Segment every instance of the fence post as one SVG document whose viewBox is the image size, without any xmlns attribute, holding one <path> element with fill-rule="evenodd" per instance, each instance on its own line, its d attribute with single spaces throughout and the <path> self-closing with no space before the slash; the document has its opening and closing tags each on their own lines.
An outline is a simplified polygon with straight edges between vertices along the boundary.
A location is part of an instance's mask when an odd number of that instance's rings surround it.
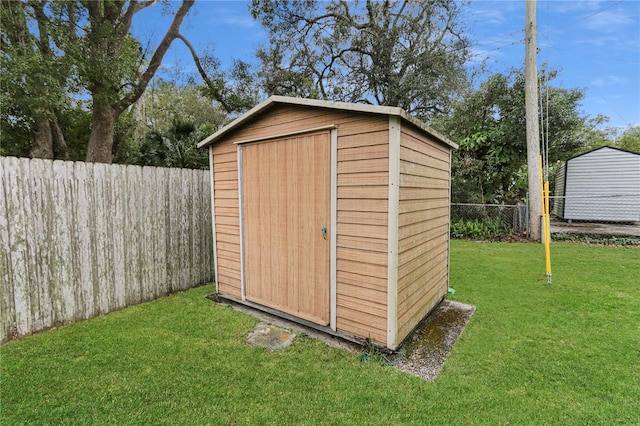
<svg viewBox="0 0 640 426">
<path fill-rule="evenodd" d="M 526 229 L 526 223 L 527 219 L 526 212 L 527 214 L 526 208 L 526 204 L 519 200 L 513 210 L 513 232 L 521 235 Z"/>
<path fill-rule="evenodd" d="M 529 239 L 531 234 L 531 229 L 529 229 L 530 224 L 529 223 L 529 193 L 527 192 L 524 203 L 524 207 L 525 221 L 527 233 L 527 239 Z"/>
</svg>

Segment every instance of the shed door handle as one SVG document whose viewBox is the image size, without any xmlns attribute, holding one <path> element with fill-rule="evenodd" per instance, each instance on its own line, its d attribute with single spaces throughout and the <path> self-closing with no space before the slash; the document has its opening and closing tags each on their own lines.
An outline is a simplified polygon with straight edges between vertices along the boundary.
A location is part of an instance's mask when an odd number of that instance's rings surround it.
<svg viewBox="0 0 640 426">
<path fill-rule="evenodd" d="M 323 225 L 321 229 L 323 237 L 326 241 L 327 237 L 326 239 L 327 236 L 327 229 L 325 225 Z"/>
</svg>

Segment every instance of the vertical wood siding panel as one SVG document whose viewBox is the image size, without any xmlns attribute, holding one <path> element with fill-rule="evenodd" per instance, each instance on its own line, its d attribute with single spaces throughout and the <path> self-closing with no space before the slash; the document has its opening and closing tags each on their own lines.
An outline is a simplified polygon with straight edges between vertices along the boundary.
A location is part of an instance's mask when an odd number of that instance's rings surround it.
<svg viewBox="0 0 640 426">
<path fill-rule="evenodd" d="M 11 279 L 11 265 L 9 233 L 9 213 L 7 205 L 7 193 L 6 189 L 8 186 L 6 173 L 9 171 L 6 165 L 7 158 L 0 156 L 0 290 L 2 293 L 0 296 L 0 342 L 4 342 L 11 337 L 13 328 L 13 322 L 10 316 L 14 312 L 13 303 L 13 291 Z"/>
<path fill-rule="evenodd" d="M 200 268 L 202 276 L 202 283 L 209 283 L 215 281 L 215 261 L 213 241 L 212 218 L 210 212 L 212 211 L 211 186 L 211 171 L 207 170 L 206 173 L 201 174 L 199 180 L 201 189 L 199 191 L 201 202 L 201 210 L 209 215 L 205 218 L 199 215 L 199 219 L 202 224 L 202 230 L 199 235 L 200 239 L 199 248 L 201 251 L 201 259 Z"/>
<path fill-rule="evenodd" d="M 212 276 L 210 193 L 207 171 L 173 170 L 127 166 L 9 158 L 0 157 L 0 286 L 2 293 L 0 300 L 0 340 L 5 341 L 10 338 L 104 313 L 169 292 L 201 284 Z"/>
<path fill-rule="evenodd" d="M 188 179 L 187 183 L 189 188 L 188 196 L 185 200 L 185 203 L 188 209 L 187 221 L 185 229 L 188 237 L 188 248 L 187 246 L 189 262 L 187 270 L 187 278 L 185 281 L 185 288 L 188 288 L 191 283 L 197 283 L 198 279 L 196 275 L 194 266 L 197 262 L 196 253 L 194 249 L 194 236 L 192 232 L 196 231 L 196 227 L 194 214 L 197 204 L 195 201 L 196 198 L 195 193 L 195 183 L 193 180 L 193 170 L 188 170 Z"/>
<path fill-rule="evenodd" d="M 108 307 L 109 313 L 117 308 L 117 298 L 115 292 L 115 288 L 113 284 L 115 279 L 115 262 L 113 248 L 115 230 L 111 224 L 111 219 L 115 214 L 116 207 L 113 201 L 113 182 L 111 178 L 111 167 L 104 163 L 104 184 L 103 186 L 104 200 L 109 205 L 104 207 L 106 214 L 103 221 L 104 229 L 102 233 L 105 254 L 104 259 L 104 269 L 103 274 L 105 285 L 109 287 L 108 296 Z M 122 165 L 117 165 L 116 169 L 121 169 Z"/>
<path fill-rule="evenodd" d="M 126 213 L 123 217 L 123 253 L 124 275 L 124 305 L 127 306 L 133 303 L 132 298 L 132 288 L 135 284 L 135 267 L 133 263 L 132 245 L 136 243 L 133 236 L 133 223 L 135 220 L 136 207 L 130 205 L 134 202 L 131 198 L 130 191 L 134 190 L 131 181 L 133 177 L 129 167 L 133 166 L 125 166 L 123 171 L 122 188 L 122 204 L 123 208 Z"/>
<path fill-rule="evenodd" d="M 144 203 L 143 192 L 149 191 L 143 180 L 143 168 L 137 166 L 134 170 L 135 176 L 135 200 L 138 204 L 135 217 L 136 229 L 135 233 L 136 237 L 135 253 L 136 253 L 137 272 L 136 277 L 137 278 L 134 303 L 139 303 L 144 300 L 144 296 L 143 292 L 145 287 L 144 280 L 144 262 L 146 258 L 147 247 L 145 247 L 145 235 L 148 229 L 145 222 L 145 215 L 144 211 L 148 208 Z"/>
<path fill-rule="evenodd" d="M 25 334 L 31 332 L 31 311 L 29 291 L 27 251 L 28 250 L 27 241 L 28 230 L 26 224 L 27 219 L 25 209 L 22 202 L 26 195 L 24 189 L 26 179 L 22 179 L 23 164 L 16 159 L 11 158 L 9 164 L 10 170 L 7 203 L 10 214 L 11 232 L 11 244 L 10 249 L 13 265 L 12 269 L 14 280 L 13 292 L 15 308 L 15 326 L 18 333 Z"/>
<path fill-rule="evenodd" d="M 189 249 L 191 253 L 191 261 L 189 267 L 189 280 L 187 286 L 194 284 L 197 285 L 200 283 L 199 272 L 196 267 L 199 263 L 199 254 L 196 247 L 198 239 L 198 235 L 201 231 L 198 221 L 196 217 L 196 212 L 199 211 L 199 197 L 197 192 L 199 187 L 195 178 L 195 170 L 190 170 L 189 181 L 191 198 L 187 201 L 191 207 L 189 218 L 189 223 L 190 244 Z"/>
<path fill-rule="evenodd" d="M 192 260 L 191 243 L 191 234 L 189 231 L 191 220 L 191 213 L 193 205 L 191 201 L 192 197 L 191 190 L 191 186 L 189 180 L 192 171 L 188 169 L 182 169 L 181 182 L 182 186 L 180 194 L 183 211 L 180 224 L 181 226 L 180 231 L 182 254 L 181 258 L 183 262 L 181 272 L 181 284 L 180 289 L 185 290 L 188 286 L 190 282 L 190 272 Z"/>
<path fill-rule="evenodd" d="M 111 237 L 113 228 L 110 225 L 110 218 L 113 213 L 112 211 L 113 205 L 111 197 L 111 180 L 107 178 L 109 174 L 109 166 L 104 164 L 96 164 L 93 166 L 95 178 L 93 188 L 94 193 L 92 209 L 96 212 L 94 221 L 90 230 L 94 235 L 96 251 L 95 266 L 97 270 L 97 284 L 100 310 L 103 314 L 112 310 L 116 304 L 116 298 L 113 286 L 109 284 L 114 281 L 112 277 L 113 265 L 113 240 Z M 115 166 L 118 168 L 123 166 Z"/>
<path fill-rule="evenodd" d="M 114 288 L 115 302 L 114 309 L 119 309 L 126 306 L 127 280 L 127 259 L 126 255 L 125 242 L 129 237 L 126 233 L 127 217 L 129 212 L 127 211 L 126 192 L 127 166 L 120 166 L 116 168 L 110 168 L 110 172 L 106 179 L 109 179 L 112 189 L 112 203 L 113 213 L 111 217 L 111 226 L 114 231 L 112 245 L 111 249 L 113 253 L 114 265 L 114 281 L 112 284 Z"/>
<path fill-rule="evenodd" d="M 155 172 L 156 185 L 154 194 L 156 209 L 153 220 L 156 222 L 157 235 L 154 239 L 155 245 L 154 258 L 157 296 L 162 296 L 169 293 L 167 266 L 167 253 L 166 249 L 168 233 L 166 218 L 168 207 L 168 200 L 166 194 L 166 182 L 168 181 L 169 169 L 165 168 L 156 168 Z"/>
<path fill-rule="evenodd" d="M 99 184 L 98 180 L 102 178 L 100 170 L 96 169 L 95 164 L 86 165 L 86 171 L 87 181 L 83 184 L 85 195 L 84 204 L 78 203 L 77 209 L 86 211 L 83 215 L 86 220 L 82 223 L 78 221 L 78 226 L 81 232 L 86 236 L 89 249 L 86 253 L 87 257 L 86 261 L 89 272 L 88 282 L 93 286 L 93 302 L 96 315 L 103 313 L 108 312 L 108 302 L 104 296 L 105 290 L 100 288 L 100 276 L 98 266 L 98 258 L 102 255 L 100 247 L 100 243 L 96 229 L 98 217 L 101 213 L 95 206 L 100 197 L 97 187 Z"/>
<path fill-rule="evenodd" d="M 170 172 L 170 183 L 169 196 L 171 200 L 168 225 L 169 229 L 168 235 L 170 236 L 168 243 L 170 249 L 168 255 L 169 257 L 170 271 L 171 292 L 178 291 L 180 288 L 181 267 L 180 260 L 181 247 L 180 249 L 180 226 L 181 216 L 180 193 L 181 188 L 180 175 L 180 170 L 172 169 Z"/>
<path fill-rule="evenodd" d="M 92 284 L 83 282 L 80 278 L 80 269 L 79 236 L 77 229 L 77 223 L 78 219 L 76 210 L 72 208 L 67 208 L 68 219 L 69 223 L 69 234 L 71 258 L 68 259 L 70 273 L 69 282 L 73 292 L 76 309 L 75 310 L 74 320 L 86 319 L 86 305 L 85 300 L 87 296 L 87 287 Z M 68 192 L 67 201 L 78 199 L 79 186 L 82 185 L 78 181 L 74 164 L 65 162 L 68 174 Z"/>
<path fill-rule="evenodd" d="M 90 239 L 88 223 L 88 216 L 89 206 L 87 194 L 87 186 L 90 180 L 87 176 L 87 169 L 92 170 L 92 168 L 81 162 L 75 162 L 73 166 L 75 201 L 72 205 L 74 217 L 73 223 L 74 245 L 74 249 L 75 253 L 73 265 L 74 265 L 76 282 L 74 286 L 82 288 L 82 314 L 83 318 L 88 318 L 95 315 L 95 295 L 97 290 L 97 285 L 92 278 Z"/>
<path fill-rule="evenodd" d="M 159 232 L 158 224 L 155 218 L 158 210 L 155 197 L 156 189 L 157 175 L 154 167 L 143 167 L 140 193 L 143 200 L 144 209 L 141 213 L 142 224 L 144 231 L 141 239 L 142 243 L 141 249 L 142 285 L 141 296 L 141 301 L 146 301 L 154 299 L 157 295 L 157 289 L 155 271 L 155 254 L 157 250 L 156 246 L 155 237 Z"/>
<path fill-rule="evenodd" d="M 45 284 L 40 278 L 38 269 L 38 246 L 33 234 L 33 230 L 38 226 L 38 221 L 37 217 L 39 214 L 38 208 L 37 195 L 33 192 L 37 184 L 38 169 L 42 162 L 41 160 L 36 160 L 32 162 L 21 162 L 21 168 L 20 175 L 25 181 L 25 196 L 22 201 L 25 215 L 28 242 L 27 243 L 27 264 L 28 280 L 30 304 L 30 312 L 31 330 L 37 330 L 42 328 L 42 324 L 40 294 L 40 288 Z"/>
<path fill-rule="evenodd" d="M 71 270 L 69 260 L 71 256 L 69 224 L 69 218 L 67 212 L 68 201 L 70 196 L 69 186 L 70 182 L 69 172 L 64 161 L 53 161 L 54 185 L 53 191 L 54 211 L 54 247 L 56 271 L 54 282 L 56 282 L 60 289 L 60 295 L 62 318 L 63 322 L 73 321 L 76 317 L 76 307 L 74 289 Z"/>
<path fill-rule="evenodd" d="M 53 199 L 53 188 L 54 184 L 53 165 L 53 161 L 43 161 L 43 168 L 41 173 L 42 181 L 42 198 L 43 230 L 42 237 L 46 244 L 44 248 L 47 252 L 42 255 L 41 260 L 46 263 L 47 267 L 42 269 L 46 274 L 49 297 L 48 301 L 51 311 L 52 320 L 51 325 L 60 324 L 63 322 L 62 311 L 60 300 L 60 291 L 55 278 L 56 271 L 55 250 L 55 244 L 54 237 L 56 230 L 53 222 L 55 205 Z"/>
</svg>

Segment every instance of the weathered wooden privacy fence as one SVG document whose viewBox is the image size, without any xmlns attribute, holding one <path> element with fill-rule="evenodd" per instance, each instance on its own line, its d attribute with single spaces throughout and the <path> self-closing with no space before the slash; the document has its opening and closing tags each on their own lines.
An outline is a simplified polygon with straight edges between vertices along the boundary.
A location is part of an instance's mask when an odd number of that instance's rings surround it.
<svg viewBox="0 0 640 426">
<path fill-rule="evenodd" d="M 81 320 L 212 281 L 214 270 L 212 251 L 210 196 L 210 183 L 207 171 L 197 170 L 98 164 L 0 157 L 0 283 L 3 289 L 0 304 L 0 340 L 5 340 L 69 322 Z"/>
</svg>

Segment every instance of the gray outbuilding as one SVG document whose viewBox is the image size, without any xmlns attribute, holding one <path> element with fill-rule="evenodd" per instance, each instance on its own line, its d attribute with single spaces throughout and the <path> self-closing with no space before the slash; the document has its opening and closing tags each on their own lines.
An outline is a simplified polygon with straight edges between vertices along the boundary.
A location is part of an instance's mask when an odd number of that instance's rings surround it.
<svg viewBox="0 0 640 426">
<path fill-rule="evenodd" d="M 601 222 L 640 222 L 640 154 L 611 147 L 601 147 L 571 158 L 559 166 L 556 173 L 555 194 L 555 201 L 552 213 L 558 218 L 566 220 Z"/>
</svg>

